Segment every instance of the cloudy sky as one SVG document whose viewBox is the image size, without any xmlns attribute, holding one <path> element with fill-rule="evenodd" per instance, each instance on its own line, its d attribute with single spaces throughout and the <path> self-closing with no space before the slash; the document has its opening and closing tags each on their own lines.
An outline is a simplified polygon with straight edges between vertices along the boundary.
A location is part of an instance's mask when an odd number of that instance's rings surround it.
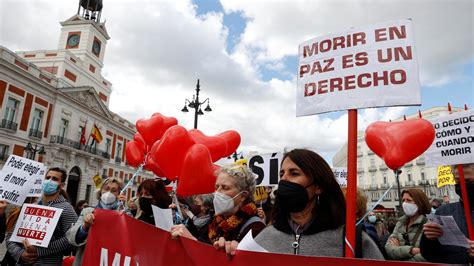
<svg viewBox="0 0 474 266">
<path fill-rule="evenodd" d="M 133 1 L 115 0 L 104 0 L 102 20 L 106 20 L 106 27 L 111 38 L 107 44 L 103 75 L 113 83 L 110 109 L 133 122 L 157 112 L 177 118 L 180 124 L 189 129 L 193 127 L 193 114 L 181 112 L 185 98 L 192 100 L 197 78 L 201 80 L 201 99 L 210 98 L 211 112 L 199 117 L 199 129 L 210 136 L 229 129 L 237 130 L 242 135 L 242 144 L 238 150 L 244 152 L 257 151 L 261 153 L 280 151 L 286 148 L 305 147 L 318 151 L 331 163 L 332 157 L 347 140 L 347 112 L 340 112 L 296 118 L 295 96 L 298 61 L 298 44 L 313 37 L 392 20 L 411 18 L 413 22 L 421 85 L 422 106 L 369 109 L 359 111 L 359 131 L 374 121 L 394 119 L 436 106 L 446 106 L 448 101 L 455 106 L 473 106 L 474 46 L 474 2 L 470 0 L 390 0 L 386 1 L 330 0 L 297 1 L 283 0 L 264 1 L 244 0 L 201 1 L 181 0 L 137 0 Z M 0 0 L 0 44 L 14 51 L 57 49 L 60 30 L 59 22 L 67 19 L 77 12 L 77 0 Z"/>
</svg>

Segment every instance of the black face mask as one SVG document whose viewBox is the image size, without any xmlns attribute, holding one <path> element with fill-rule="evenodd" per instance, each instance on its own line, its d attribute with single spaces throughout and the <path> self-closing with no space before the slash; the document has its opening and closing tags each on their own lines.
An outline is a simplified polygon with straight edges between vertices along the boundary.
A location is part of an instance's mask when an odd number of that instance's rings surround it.
<svg viewBox="0 0 474 266">
<path fill-rule="evenodd" d="M 474 184 L 472 183 L 467 183 L 466 181 L 466 187 L 469 203 L 471 209 L 473 209 L 474 207 Z M 455 191 L 462 200 L 462 196 L 460 184 L 456 184 L 455 187 Z"/>
<path fill-rule="evenodd" d="M 151 214 L 153 213 L 152 208 L 152 203 L 153 199 L 151 198 L 140 197 L 139 200 L 139 204 L 141 211 L 147 214 Z"/>
<path fill-rule="evenodd" d="M 285 213 L 293 213 L 300 212 L 304 210 L 309 200 L 308 192 L 305 189 L 313 184 L 307 185 L 309 186 L 303 187 L 302 185 L 284 180 L 280 180 L 276 194 L 276 198 L 280 206 Z"/>
<path fill-rule="evenodd" d="M 137 213 L 137 209 L 133 209 L 131 210 L 130 210 L 133 216 L 134 217 L 135 217 Z"/>
</svg>

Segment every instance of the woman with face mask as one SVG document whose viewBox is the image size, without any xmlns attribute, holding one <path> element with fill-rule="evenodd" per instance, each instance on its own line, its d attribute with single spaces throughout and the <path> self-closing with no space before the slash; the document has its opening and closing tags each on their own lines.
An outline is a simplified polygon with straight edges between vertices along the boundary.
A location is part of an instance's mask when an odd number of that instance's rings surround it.
<svg viewBox="0 0 474 266">
<path fill-rule="evenodd" d="M 138 215 L 137 219 L 152 225 L 155 225 L 152 206 L 153 205 L 163 209 L 167 209 L 172 202 L 172 200 L 168 193 L 162 180 L 158 179 L 147 179 L 140 184 L 137 191 L 139 197 L 138 200 Z"/>
<path fill-rule="evenodd" d="M 198 238 L 191 235 L 184 225 L 176 225 L 171 230 L 172 237 L 176 239 L 177 237 L 181 236 L 211 244 L 218 249 L 225 250 L 228 255 L 234 255 L 237 245 L 251 229 L 254 237 L 266 226 L 257 215 L 257 208 L 253 200 L 253 196 L 255 191 L 255 178 L 250 170 L 245 166 L 228 166 L 220 168 L 215 185 L 216 189 L 214 196 L 213 203 L 215 214 L 210 222 Z"/>
<path fill-rule="evenodd" d="M 104 180 L 97 194 L 97 198 L 99 201 L 96 207 L 87 207 L 83 209 L 76 223 L 67 231 L 66 235 L 70 244 L 77 247 L 74 263 L 73 265 L 82 265 L 82 259 L 84 254 L 85 246 L 89 230 L 94 221 L 94 209 L 96 208 L 119 211 L 120 201 L 125 201 L 125 195 L 119 195 L 121 190 L 123 187 L 123 183 L 115 178 L 111 177 Z"/>
<path fill-rule="evenodd" d="M 263 230 L 255 239 L 257 243 L 270 252 L 275 253 L 314 256 L 344 257 L 344 247 L 345 199 L 330 167 L 321 156 L 312 151 L 304 149 L 295 149 L 285 154 L 280 169 L 280 180 L 275 196 L 275 201 L 272 220 L 272 224 Z M 361 232 L 362 258 L 384 259 L 373 240 L 365 232 Z"/>
<path fill-rule="evenodd" d="M 398 221 L 393 232 L 390 236 L 385 246 L 386 251 L 389 257 L 394 260 L 417 261 L 426 261 L 420 253 L 420 238 L 421 240 L 423 226 L 427 221 L 426 215 L 431 213 L 431 207 L 428 199 L 425 193 L 419 189 L 412 188 L 402 191 L 401 195 L 403 203 L 402 207 L 405 214 Z"/>
</svg>

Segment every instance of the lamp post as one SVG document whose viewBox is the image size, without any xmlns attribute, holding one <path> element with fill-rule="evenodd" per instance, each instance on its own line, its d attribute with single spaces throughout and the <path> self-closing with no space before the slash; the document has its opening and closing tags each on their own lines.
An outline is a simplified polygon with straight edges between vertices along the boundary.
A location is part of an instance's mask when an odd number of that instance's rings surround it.
<svg viewBox="0 0 474 266">
<path fill-rule="evenodd" d="M 39 155 L 43 155 L 46 154 L 44 147 L 45 146 L 38 147 L 38 145 L 36 144 L 33 146 L 29 141 L 25 148 L 25 150 L 29 152 L 29 158 L 27 159 L 35 160 L 36 156 L 37 151 Z"/>
<path fill-rule="evenodd" d="M 394 171 L 396 178 L 397 183 L 398 199 L 399 203 L 398 208 L 398 213 L 400 217 L 401 215 L 402 206 L 401 191 L 399 177 L 402 172 L 401 170 L 397 169 L 398 170 L 394 170 Z"/>
<path fill-rule="evenodd" d="M 238 159 L 243 159 L 244 157 L 243 158 L 243 154 L 242 152 L 238 152 L 236 151 L 231 155 L 226 158 L 229 159 L 233 158 L 234 160 L 235 163 Z M 240 158 L 238 157 L 240 154 Z"/>
<path fill-rule="evenodd" d="M 185 112 L 189 112 L 188 107 L 190 108 L 194 108 L 194 129 L 197 129 L 198 120 L 198 116 L 200 115 L 204 115 L 204 113 L 201 108 L 201 104 L 202 105 L 207 102 L 207 105 L 204 111 L 209 112 L 213 111 L 210 107 L 209 102 L 209 98 L 207 98 L 202 102 L 199 101 L 199 93 L 200 89 L 199 78 L 197 81 L 196 89 L 196 93 L 191 101 L 187 99 L 185 99 L 185 104 L 182 110 L 180 111 Z"/>
</svg>

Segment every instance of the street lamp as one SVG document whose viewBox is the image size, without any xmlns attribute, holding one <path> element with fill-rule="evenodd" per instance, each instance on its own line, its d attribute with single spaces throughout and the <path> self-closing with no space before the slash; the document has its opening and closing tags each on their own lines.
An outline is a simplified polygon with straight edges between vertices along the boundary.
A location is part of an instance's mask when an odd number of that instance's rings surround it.
<svg viewBox="0 0 474 266">
<path fill-rule="evenodd" d="M 25 150 L 29 152 L 29 158 L 27 159 L 35 160 L 36 155 L 37 151 L 39 155 L 43 155 L 46 154 L 44 147 L 45 146 L 38 147 L 38 145 L 36 144 L 33 146 L 29 141 L 25 148 Z"/>
<path fill-rule="evenodd" d="M 398 197 L 399 204 L 398 207 L 399 214 L 401 213 L 402 207 L 401 191 L 399 177 L 402 172 L 401 170 L 397 169 L 398 170 L 394 170 L 394 172 L 396 179 L 397 183 Z"/>
<path fill-rule="evenodd" d="M 238 154 L 236 150 L 232 155 L 227 157 L 227 159 L 229 159 L 233 158 L 234 160 L 235 163 L 238 159 L 243 159 L 244 157 L 243 158 L 243 154 L 242 152 L 238 152 Z M 240 154 L 240 158 L 238 157 Z"/>
<path fill-rule="evenodd" d="M 188 107 L 190 108 L 194 108 L 194 129 L 197 129 L 198 119 L 198 115 L 204 115 L 204 113 L 202 110 L 201 105 L 202 105 L 207 102 L 207 105 L 204 111 L 209 112 L 213 111 L 212 110 L 209 104 L 209 98 L 207 98 L 202 102 L 199 101 L 199 93 L 200 89 L 199 78 L 197 81 L 196 90 L 196 94 L 194 95 L 192 100 L 185 99 L 185 104 L 181 111 L 184 112 L 189 112 Z"/>
</svg>

